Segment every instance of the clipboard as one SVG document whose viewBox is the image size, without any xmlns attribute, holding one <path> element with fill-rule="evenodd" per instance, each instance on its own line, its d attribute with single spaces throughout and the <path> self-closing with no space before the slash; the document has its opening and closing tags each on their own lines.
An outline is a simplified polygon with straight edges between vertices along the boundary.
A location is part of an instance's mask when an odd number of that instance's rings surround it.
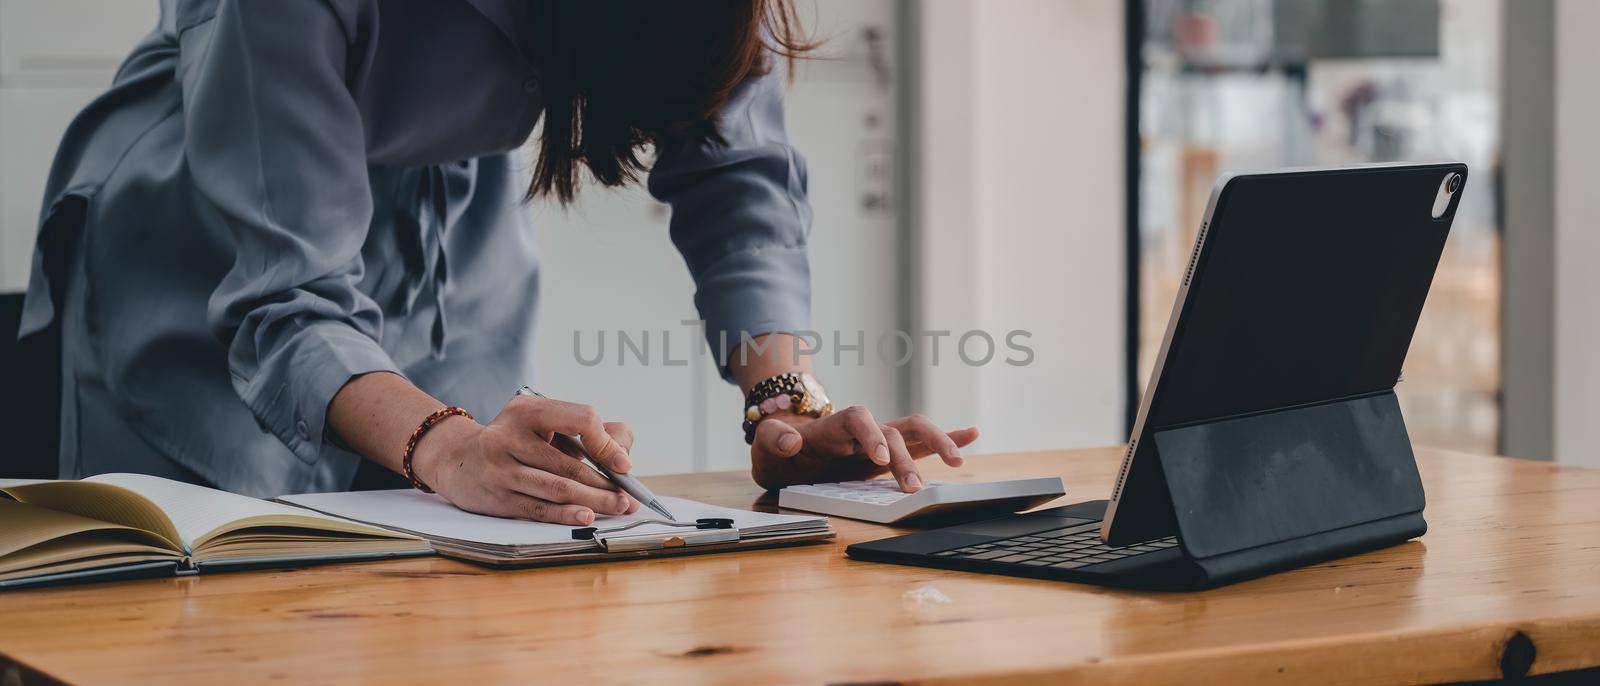
<svg viewBox="0 0 1600 686">
<path fill-rule="evenodd" d="M 623 539 L 655 539 L 637 541 L 631 540 L 610 550 L 596 549 L 587 551 L 524 557 L 510 556 L 455 545 L 440 541 L 432 544 L 440 555 L 484 566 L 500 569 L 528 568 L 693 555 L 794 546 L 827 541 L 835 538 L 836 533 L 830 529 L 821 531 L 779 535 L 756 538 L 741 538 L 735 528 L 732 540 L 713 540 L 712 531 L 699 536 L 680 534 L 612 538 L 613 543 L 621 543 Z M 685 537 L 681 545 L 668 540 L 674 537 Z"/>
<path fill-rule="evenodd" d="M 734 527 L 734 520 L 726 518 L 701 518 L 692 523 L 669 520 L 642 520 L 614 527 L 584 527 L 571 530 L 573 540 L 593 540 L 605 553 L 657 550 L 735 542 L 741 540 L 741 531 Z M 635 528 L 647 525 L 671 527 L 671 532 L 629 533 Z"/>
<path fill-rule="evenodd" d="M 313 510 L 419 536 L 443 555 L 494 568 L 534 567 L 764 548 L 832 539 L 835 534 L 825 517 L 748 511 L 662 496 L 669 509 L 683 516 L 679 521 L 658 519 L 642 514 L 600 517 L 589 528 L 487 516 L 463 511 L 436 495 L 408 489 L 386 491 L 304 494 L 280 497 L 282 501 Z"/>
</svg>

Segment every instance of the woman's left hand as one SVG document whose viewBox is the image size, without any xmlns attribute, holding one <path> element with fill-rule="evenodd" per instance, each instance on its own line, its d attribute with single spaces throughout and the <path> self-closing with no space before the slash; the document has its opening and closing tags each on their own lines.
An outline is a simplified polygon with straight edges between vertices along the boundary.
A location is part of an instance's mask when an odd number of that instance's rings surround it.
<svg viewBox="0 0 1600 686">
<path fill-rule="evenodd" d="M 860 480 L 891 472 L 903 491 L 915 492 L 924 485 L 914 460 L 937 453 L 951 467 L 960 467 L 964 461 L 959 449 L 972 443 L 979 436 L 976 427 L 946 432 L 919 414 L 879 423 L 865 407 L 853 406 L 826 417 L 818 418 L 782 413 L 765 418 L 757 427 L 752 446 L 752 474 L 755 481 L 766 489 L 778 489 L 792 484 Z"/>
</svg>

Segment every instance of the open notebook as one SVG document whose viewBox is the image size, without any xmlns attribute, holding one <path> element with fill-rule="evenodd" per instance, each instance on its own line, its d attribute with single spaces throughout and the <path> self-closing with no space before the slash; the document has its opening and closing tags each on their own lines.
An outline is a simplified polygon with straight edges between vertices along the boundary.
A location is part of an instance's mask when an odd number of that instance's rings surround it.
<svg viewBox="0 0 1600 686">
<path fill-rule="evenodd" d="M 732 531 L 706 531 L 649 522 L 617 532 L 628 524 L 657 521 L 647 509 L 630 516 L 601 516 L 592 524 L 597 533 L 594 539 L 573 539 L 574 527 L 478 515 L 459 510 L 440 497 L 411 489 L 344 493 L 324 493 L 282 496 L 278 500 L 337 516 L 418 535 L 428 540 L 441 554 L 491 565 L 518 566 L 554 564 L 759 547 L 831 538 L 834 534 L 825 517 L 760 513 L 715 506 L 666 496 L 660 499 L 681 522 L 709 519 L 732 519 Z"/>
<path fill-rule="evenodd" d="M 432 552 L 426 542 L 416 537 L 276 503 L 147 475 L 105 474 L 76 481 L 0 480 L 0 588 L 58 582 L 116 577 L 195 573 L 206 570 L 422 554 Z"/>
</svg>

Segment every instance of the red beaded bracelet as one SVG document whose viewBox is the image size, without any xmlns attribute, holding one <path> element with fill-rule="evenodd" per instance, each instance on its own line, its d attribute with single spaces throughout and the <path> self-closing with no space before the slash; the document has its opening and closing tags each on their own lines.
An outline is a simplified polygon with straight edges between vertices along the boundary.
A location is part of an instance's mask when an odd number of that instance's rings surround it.
<svg viewBox="0 0 1600 686">
<path fill-rule="evenodd" d="M 440 409 L 428 416 L 414 431 L 406 443 L 402 458 L 403 475 L 408 479 L 412 487 L 426 493 L 434 493 L 434 490 L 421 480 L 416 474 L 413 468 L 413 460 L 416 448 L 421 438 L 439 422 L 452 415 L 461 416 L 471 420 L 476 420 L 470 413 L 461 407 L 451 406 Z"/>
</svg>

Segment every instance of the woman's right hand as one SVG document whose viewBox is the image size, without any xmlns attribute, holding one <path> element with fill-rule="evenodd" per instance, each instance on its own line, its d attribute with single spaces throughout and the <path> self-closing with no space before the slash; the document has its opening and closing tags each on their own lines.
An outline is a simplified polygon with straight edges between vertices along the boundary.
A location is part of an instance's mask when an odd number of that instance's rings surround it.
<svg viewBox="0 0 1600 686">
<path fill-rule="evenodd" d="M 422 481 L 459 508 L 482 514 L 580 526 L 592 525 L 596 514 L 626 514 L 636 511 L 640 505 L 581 459 L 586 455 L 617 473 L 626 473 L 631 467 L 627 454 L 633 438 L 626 424 L 604 422 L 593 407 L 541 397 L 517 396 L 486 426 L 457 415 L 441 421 L 420 440 L 413 458 L 413 468 Z M 551 442 L 552 436 L 559 433 L 576 439 L 580 447 L 566 453 Z"/>
</svg>

